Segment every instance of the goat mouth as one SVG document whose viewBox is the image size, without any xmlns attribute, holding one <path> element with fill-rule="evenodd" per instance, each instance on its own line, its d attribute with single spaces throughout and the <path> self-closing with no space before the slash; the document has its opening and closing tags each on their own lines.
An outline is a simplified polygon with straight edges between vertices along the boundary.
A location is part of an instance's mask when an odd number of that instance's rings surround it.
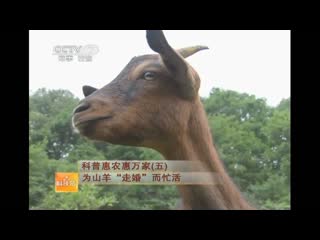
<svg viewBox="0 0 320 240">
<path fill-rule="evenodd" d="M 96 121 L 109 119 L 113 117 L 111 116 L 101 116 L 103 117 L 98 117 L 90 119 L 88 119 L 81 121 L 76 121 L 74 124 L 75 127 L 79 127 L 81 125 L 86 124 L 90 122 Z"/>
</svg>

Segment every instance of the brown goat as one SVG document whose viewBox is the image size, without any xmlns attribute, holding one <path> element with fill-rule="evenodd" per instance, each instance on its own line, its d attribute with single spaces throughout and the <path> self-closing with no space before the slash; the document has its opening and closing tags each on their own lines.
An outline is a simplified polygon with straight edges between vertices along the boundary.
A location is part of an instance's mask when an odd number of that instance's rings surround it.
<svg viewBox="0 0 320 240">
<path fill-rule="evenodd" d="M 198 46 L 175 50 L 168 44 L 162 31 L 158 30 L 147 30 L 147 40 L 150 48 L 159 54 L 146 55 L 134 57 L 117 77 L 111 82 L 99 90 L 88 86 L 82 87 L 85 97 L 74 111 L 73 123 L 80 133 L 88 138 L 123 145 L 148 147 L 159 151 L 167 160 L 187 160 L 201 162 L 207 170 L 219 174 L 221 181 L 219 185 L 186 185 L 178 187 L 181 195 L 183 204 L 182 209 L 253 209 L 245 200 L 226 172 L 214 146 L 206 115 L 198 93 L 200 85 L 200 79 L 197 73 L 184 59 L 189 56 L 208 47 Z"/>
</svg>

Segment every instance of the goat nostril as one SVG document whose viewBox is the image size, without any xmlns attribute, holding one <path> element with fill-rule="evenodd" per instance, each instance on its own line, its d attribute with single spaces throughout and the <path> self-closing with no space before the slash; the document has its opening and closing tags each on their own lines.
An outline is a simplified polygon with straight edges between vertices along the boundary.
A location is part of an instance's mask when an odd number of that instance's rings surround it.
<svg viewBox="0 0 320 240">
<path fill-rule="evenodd" d="M 77 113 L 87 110 L 90 106 L 88 103 L 82 103 L 81 105 L 77 107 L 74 111 L 74 114 Z"/>
</svg>

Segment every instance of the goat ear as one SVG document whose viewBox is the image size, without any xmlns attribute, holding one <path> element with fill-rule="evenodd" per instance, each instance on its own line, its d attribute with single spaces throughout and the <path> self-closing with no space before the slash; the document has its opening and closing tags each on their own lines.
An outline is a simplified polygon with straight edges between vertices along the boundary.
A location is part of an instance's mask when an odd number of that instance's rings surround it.
<svg viewBox="0 0 320 240">
<path fill-rule="evenodd" d="M 171 71 L 175 73 L 185 71 L 188 67 L 186 63 L 182 57 L 169 45 L 163 33 L 163 31 L 159 30 L 147 30 L 147 40 L 149 45 L 152 50 L 160 54 L 163 61 L 167 68 Z"/>
<path fill-rule="evenodd" d="M 198 90 L 200 86 L 200 82 L 198 77 L 194 75 L 195 71 L 192 70 L 182 56 L 169 45 L 163 33 L 163 31 L 159 30 L 147 30 L 147 41 L 151 49 L 160 54 L 162 60 L 164 64 L 171 73 L 175 80 L 179 85 L 179 89 L 183 97 L 189 99 L 193 99 L 197 94 Z"/>
<path fill-rule="evenodd" d="M 147 40 L 149 45 L 152 50 L 156 52 L 161 54 L 165 54 L 171 48 L 166 39 L 163 33 L 163 31 L 159 30 L 147 30 Z"/>
<path fill-rule="evenodd" d="M 84 87 L 82 88 L 84 96 L 87 97 L 88 96 L 97 90 L 96 88 L 90 86 L 84 85 L 86 86 L 82 86 Z"/>
</svg>

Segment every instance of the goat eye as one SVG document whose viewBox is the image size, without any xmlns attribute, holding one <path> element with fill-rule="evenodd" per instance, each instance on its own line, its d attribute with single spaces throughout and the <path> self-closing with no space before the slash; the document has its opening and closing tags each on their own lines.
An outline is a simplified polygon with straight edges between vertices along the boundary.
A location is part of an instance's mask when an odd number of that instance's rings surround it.
<svg viewBox="0 0 320 240">
<path fill-rule="evenodd" d="M 149 80 L 153 80 L 155 77 L 155 73 L 151 72 L 145 72 L 144 75 L 144 79 Z"/>
</svg>

